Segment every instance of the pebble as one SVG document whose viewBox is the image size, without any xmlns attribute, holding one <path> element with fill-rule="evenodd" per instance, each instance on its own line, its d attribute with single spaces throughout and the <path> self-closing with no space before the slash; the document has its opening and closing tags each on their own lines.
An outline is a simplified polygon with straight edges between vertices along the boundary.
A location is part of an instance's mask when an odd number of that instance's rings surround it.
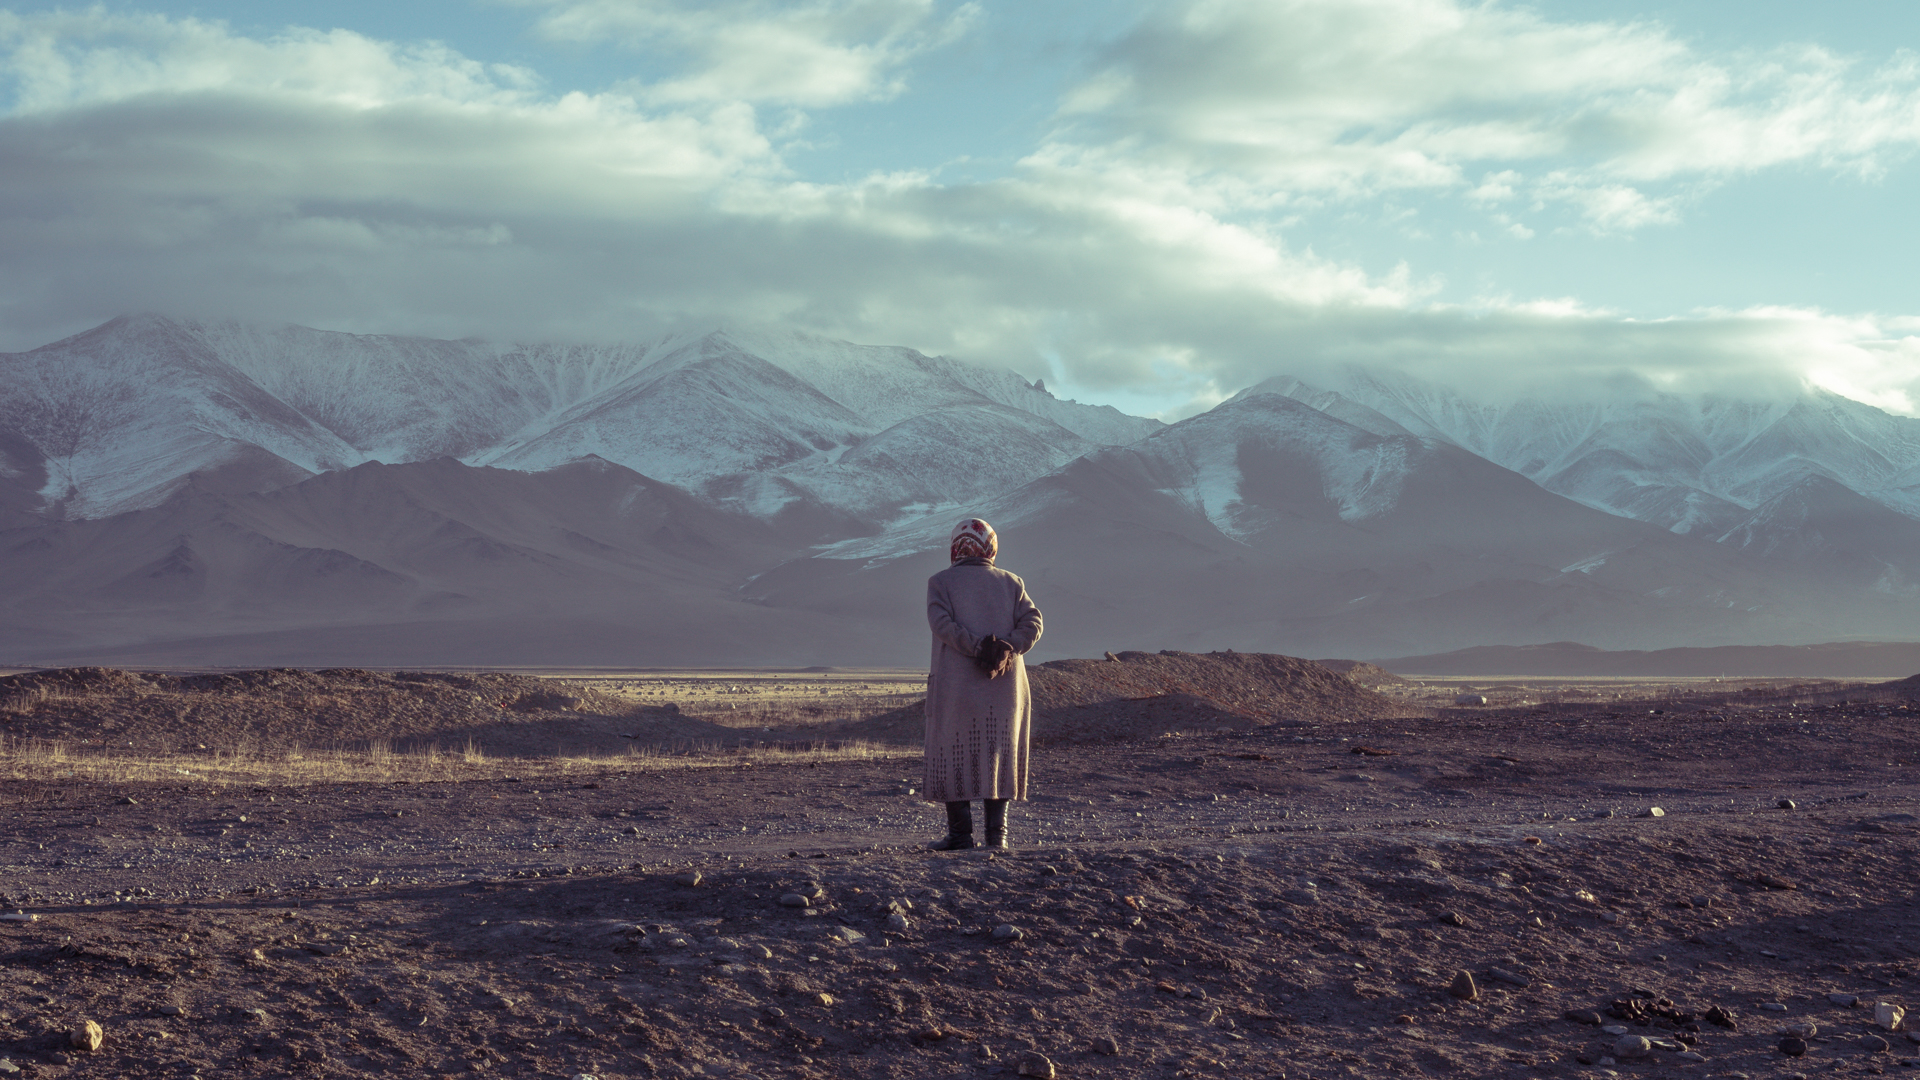
<svg viewBox="0 0 1920 1080">
<path fill-rule="evenodd" d="M 1655 806 L 1649 808 L 1642 816 L 1650 818 L 1659 818 L 1663 817 L 1667 814 L 1662 807 Z"/>
<path fill-rule="evenodd" d="M 98 1022 L 91 1020 L 83 1020 L 76 1023 L 69 1033 L 68 1042 L 72 1048 L 87 1052 L 95 1052 L 101 1048 L 104 1038 L 103 1028 Z"/>
<path fill-rule="evenodd" d="M 786 1015 L 783 1009 L 775 1006 L 769 1006 L 762 1010 L 763 1015 L 770 1020 L 778 1020 L 783 1019 Z"/>
<path fill-rule="evenodd" d="M 571 1080 L 599 1080 L 596 1076 L 592 1074 L 582 1073 L 577 1073 L 572 1076 Z"/>
<path fill-rule="evenodd" d="M 1901 1026 L 1906 1012 L 1900 1005 L 1884 1002 L 1877 1002 L 1874 1007 L 1874 1021 L 1877 1026 L 1889 1031 L 1899 1030 Z"/>
<path fill-rule="evenodd" d="M 793 908 L 806 908 L 811 906 L 811 901 L 806 897 L 798 893 L 785 893 L 778 898 L 778 905 Z"/>
<path fill-rule="evenodd" d="M 1606 1034 L 1614 1036 L 1621 1036 L 1629 1034 L 1630 1029 L 1623 1025 L 1613 1024 L 1602 1025 L 1601 1031 Z"/>
<path fill-rule="evenodd" d="M 1691 897 L 1690 901 L 1695 908 L 1704 909 L 1711 907 L 1712 903 L 1712 897 L 1703 894 Z"/>
<path fill-rule="evenodd" d="M 1652 1052 L 1653 1046 L 1650 1040 L 1643 1036 L 1626 1035 L 1619 1038 L 1612 1047 L 1612 1053 L 1617 1058 L 1639 1058 L 1648 1056 Z"/>
<path fill-rule="evenodd" d="M 1781 809 L 1790 810 L 1797 809 L 1796 804 L 1792 799 L 1783 798 L 1777 801 L 1776 806 Z"/>
<path fill-rule="evenodd" d="M 1852 1007 L 1858 1004 L 1859 999 L 1856 995 L 1837 993 L 1827 994 L 1827 1000 L 1834 1005 L 1844 1007 Z"/>
<path fill-rule="evenodd" d="M 1915 1030 L 1909 1029 L 1906 1033 L 1907 1038 L 1913 1043 L 1920 1044 L 1920 1030 Z"/>
<path fill-rule="evenodd" d="M 746 946 L 744 952 L 750 958 L 760 960 L 771 960 L 774 955 L 771 949 L 767 945 L 755 943 Z"/>
<path fill-rule="evenodd" d="M 130 796 L 126 796 L 116 801 L 118 805 L 132 806 L 139 805 L 137 800 Z"/>
<path fill-rule="evenodd" d="M 1684 1050 L 1676 1055 L 1677 1060 L 1693 1063 L 1697 1063 L 1704 1062 L 1708 1060 L 1706 1056 L 1696 1051 L 1688 1050 Z"/>
<path fill-rule="evenodd" d="M 678 885 L 686 887 L 692 887 L 700 885 L 704 879 L 702 874 L 697 870 L 677 875 L 673 880 Z"/>
<path fill-rule="evenodd" d="M 895 932 L 903 932 L 910 928 L 912 922 L 903 914 L 897 912 L 890 915 L 887 920 L 888 929 Z"/>
<path fill-rule="evenodd" d="M 40 917 L 38 914 L 29 914 L 22 911 L 16 911 L 11 913 L 0 915 L 0 921 L 17 922 L 24 922 L 29 923 L 39 921 Z"/>
<path fill-rule="evenodd" d="M 1563 1014 L 1565 1019 L 1578 1023 L 1594 1026 L 1602 1025 L 1602 1016 L 1597 1012 L 1589 1010 L 1569 1010 Z"/>
<path fill-rule="evenodd" d="M 1488 975 L 1491 980 L 1522 988 L 1530 986 L 1532 980 L 1524 975 L 1497 967 L 1489 967 Z"/>
<path fill-rule="evenodd" d="M 851 927 L 838 926 L 828 932 L 829 937 L 847 944 L 860 944 L 869 940 L 867 935 Z"/>
<path fill-rule="evenodd" d="M 20 1066 L 14 1064 L 10 1059 L 0 1058 L 0 1075 L 14 1075 L 22 1072 Z"/>
<path fill-rule="evenodd" d="M 825 888 L 817 882 L 812 882 L 797 890 L 799 894 L 811 900 L 819 900 L 825 897 Z"/>
<path fill-rule="evenodd" d="M 1094 1052 L 1107 1056 L 1117 1056 L 1120 1051 L 1119 1045 L 1115 1039 L 1106 1037 L 1092 1039 L 1092 1048 Z"/>
<path fill-rule="evenodd" d="M 1449 993 L 1454 997 L 1461 1000 L 1475 1000 L 1478 996 L 1478 990 L 1471 973 L 1463 970 L 1457 973 L 1449 988 Z"/>
<path fill-rule="evenodd" d="M 1809 1021 L 1805 1021 L 1780 1025 L 1774 1033 L 1782 1035 L 1793 1035 L 1804 1039 L 1811 1038 L 1817 1034 L 1819 1030 L 1817 1025 Z"/>
<path fill-rule="evenodd" d="M 1868 1052 L 1884 1052 L 1890 1049 L 1890 1043 L 1882 1036 L 1868 1034 L 1860 1038 L 1860 1047 Z"/>
<path fill-rule="evenodd" d="M 1777 1002 L 1762 1003 L 1757 1006 L 1760 1010 L 1772 1012 L 1787 1012 L 1787 1005 Z"/>
<path fill-rule="evenodd" d="M 1035 1080 L 1054 1080 L 1057 1074 L 1054 1063 L 1042 1053 L 1026 1053 L 1019 1058 L 1018 1074 L 1023 1077 L 1035 1078 Z"/>
<path fill-rule="evenodd" d="M 1808 1044 L 1798 1036 L 1789 1035 L 1782 1038 L 1778 1044 L 1778 1049 L 1781 1054 L 1790 1057 L 1801 1057 L 1807 1052 Z"/>
<path fill-rule="evenodd" d="M 995 927 L 991 935 L 995 940 L 1019 940 L 1025 936 L 1025 932 L 1020 928 L 1011 924 L 1002 924 Z"/>
<path fill-rule="evenodd" d="M 835 1003 L 835 999 L 831 994 L 824 992 L 819 992 L 814 997 L 814 1003 L 822 1007 L 832 1007 Z"/>
<path fill-rule="evenodd" d="M 158 1010 L 161 1015 L 172 1017 L 186 1016 L 186 1010 L 181 1006 L 174 1004 L 166 1004 L 160 1006 Z"/>
</svg>

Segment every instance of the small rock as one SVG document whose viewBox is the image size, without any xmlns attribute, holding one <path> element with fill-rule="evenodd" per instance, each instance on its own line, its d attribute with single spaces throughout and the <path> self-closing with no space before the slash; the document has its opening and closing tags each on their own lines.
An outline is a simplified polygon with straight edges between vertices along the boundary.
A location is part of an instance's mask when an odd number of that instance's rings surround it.
<svg viewBox="0 0 1920 1080">
<path fill-rule="evenodd" d="M 572 1075 L 571 1080 L 599 1080 L 596 1076 L 592 1074 L 582 1073 Z"/>
<path fill-rule="evenodd" d="M 992 939 L 1005 941 L 1010 940 L 1020 940 L 1025 936 L 1025 932 L 1020 928 L 1011 924 L 999 924 L 991 933 Z"/>
<path fill-rule="evenodd" d="M 1019 1058 L 1018 1075 L 1042 1080 L 1054 1080 L 1057 1074 L 1054 1064 L 1050 1059 L 1040 1053 L 1026 1053 Z"/>
<path fill-rule="evenodd" d="M 763 1009 L 762 1013 L 767 1019 L 774 1020 L 784 1019 L 786 1015 L 783 1009 L 775 1006 L 770 1006 Z"/>
<path fill-rule="evenodd" d="M 1817 1034 L 1819 1030 L 1817 1025 L 1809 1021 L 1801 1021 L 1782 1025 L 1776 1028 L 1775 1034 L 1797 1036 L 1804 1039 L 1811 1038 Z"/>
<path fill-rule="evenodd" d="M 1620 916 L 1617 912 L 1607 911 L 1600 914 L 1601 920 L 1609 924 L 1617 924 L 1620 920 Z"/>
<path fill-rule="evenodd" d="M 1771 1012 L 1786 1012 L 1787 1008 L 1786 1004 L 1775 1002 L 1762 1003 L 1757 1006 L 1760 1010 Z"/>
<path fill-rule="evenodd" d="M 799 894 L 811 900 L 820 900 L 824 898 L 826 890 L 819 882 L 811 882 L 797 890 Z"/>
<path fill-rule="evenodd" d="M 888 929 L 896 933 L 908 930 L 912 922 L 903 914 L 896 912 L 889 916 L 886 923 Z"/>
<path fill-rule="evenodd" d="M 1782 1037 L 1778 1044 L 1778 1049 L 1780 1053 L 1786 1056 L 1795 1058 L 1803 1056 L 1807 1052 L 1808 1045 L 1805 1040 L 1793 1035 Z"/>
<path fill-rule="evenodd" d="M 1869 1034 L 1864 1036 L 1860 1040 L 1860 1045 L 1863 1050 L 1871 1053 L 1884 1052 L 1890 1049 L 1890 1043 L 1881 1036 Z"/>
<path fill-rule="evenodd" d="M 1712 897 L 1704 894 L 1694 896 L 1689 898 L 1693 907 L 1700 909 L 1705 909 L 1711 907 L 1712 903 Z"/>
<path fill-rule="evenodd" d="M 778 898 L 778 904 L 783 907 L 796 908 L 806 908 L 811 906 L 811 901 L 806 897 L 798 893 L 785 893 Z"/>
<path fill-rule="evenodd" d="M 0 1075 L 15 1075 L 22 1072 L 21 1068 L 13 1063 L 10 1059 L 0 1058 Z"/>
<path fill-rule="evenodd" d="M 96 1052 L 101 1048 L 104 1038 L 103 1028 L 98 1022 L 91 1020 L 84 1020 L 76 1023 L 74 1027 L 69 1031 L 68 1042 L 72 1048 L 86 1052 Z"/>
<path fill-rule="evenodd" d="M 5 914 L 0 914 L 0 921 L 29 923 L 39 921 L 40 917 L 38 914 L 28 914 L 21 910 Z"/>
<path fill-rule="evenodd" d="M 1859 998 L 1855 995 L 1840 993 L 1827 994 L 1827 1000 L 1834 1005 L 1844 1007 L 1852 1007 L 1858 1004 Z"/>
<path fill-rule="evenodd" d="M 1708 1060 L 1706 1056 L 1696 1051 L 1688 1050 L 1684 1050 L 1676 1055 L 1676 1060 L 1694 1063 L 1704 1062 Z"/>
<path fill-rule="evenodd" d="M 1874 1007 L 1874 1021 L 1876 1025 L 1888 1031 L 1896 1031 L 1901 1028 L 1906 1011 L 1899 1005 L 1883 1002 L 1877 1002 Z"/>
<path fill-rule="evenodd" d="M 1777 801 L 1776 806 L 1781 809 L 1790 810 L 1796 809 L 1796 804 L 1792 799 L 1782 798 Z"/>
<path fill-rule="evenodd" d="M 1524 975 L 1497 967 L 1490 967 L 1488 971 L 1488 977 L 1492 980 L 1521 988 L 1525 988 L 1531 985 L 1531 979 Z"/>
<path fill-rule="evenodd" d="M 183 1007 L 176 1004 L 166 1004 L 160 1006 L 158 1010 L 161 1015 L 172 1017 L 180 1017 L 186 1015 L 186 1011 Z"/>
<path fill-rule="evenodd" d="M 125 796 L 116 801 L 118 805 L 131 806 L 139 805 L 137 800 L 130 796 Z"/>
<path fill-rule="evenodd" d="M 1569 1010 L 1564 1013 L 1564 1018 L 1570 1021 L 1591 1026 L 1598 1026 L 1602 1024 L 1602 1017 L 1597 1011 L 1585 1010 Z"/>
<path fill-rule="evenodd" d="M 1119 1045 L 1115 1039 L 1107 1037 L 1100 1037 L 1092 1040 L 1092 1048 L 1094 1052 L 1107 1056 L 1117 1056 L 1120 1051 Z"/>
<path fill-rule="evenodd" d="M 1449 993 L 1458 1000 L 1475 1000 L 1478 996 L 1478 990 L 1471 973 L 1463 970 L 1456 975 L 1449 988 Z"/>
<path fill-rule="evenodd" d="M 847 944 L 863 944 L 869 939 L 867 935 L 851 927 L 840 926 L 828 931 L 828 937 Z"/>
<path fill-rule="evenodd" d="M 704 879 L 702 874 L 697 870 L 676 875 L 674 879 L 675 884 L 685 887 L 694 887 L 700 885 Z"/>
<path fill-rule="evenodd" d="M 1617 1058 L 1639 1058 L 1651 1055 L 1653 1048 L 1652 1042 L 1644 1036 L 1625 1035 L 1616 1040 L 1612 1048 L 1613 1055 Z"/>
<path fill-rule="evenodd" d="M 1622 1036 L 1628 1034 L 1631 1030 L 1624 1025 L 1614 1024 L 1607 1024 L 1602 1026 L 1603 1033 L 1614 1036 Z"/>
<path fill-rule="evenodd" d="M 823 1007 L 832 1007 L 835 1003 L 835 999 L 831 994 L 823 992 L 815 994 L 813 1000 L 816 1005 Z"/>
<path fill-rule="evenodd" d="M 1667 814 L 1662 807 L 1655 806 L 1650 808 L 1641 816 L 1651 818 L 1661 818 Z"/>
<path fill-rule="evenodd" d="M 1920 1030 L 1909 1029 L 1906 1033 L 1906 1036 L 1910 1042 L 1920 1044 Z"/>
<path fill-rule="evenodd" d="M 774 954 L 770 948 L 763 944 L 754 943 L 746 946 L 743 951 L 748 958 L 762 961 L 772 959 Z"/>
</svg>

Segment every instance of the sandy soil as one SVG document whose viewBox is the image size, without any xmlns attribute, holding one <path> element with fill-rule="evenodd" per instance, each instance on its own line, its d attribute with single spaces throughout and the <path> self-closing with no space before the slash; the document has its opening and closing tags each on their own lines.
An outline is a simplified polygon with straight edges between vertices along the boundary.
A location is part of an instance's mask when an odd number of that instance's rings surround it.
<svg viewBox="0 0 1920 1080">
<path fill-rule="evenodd" d="M 28 1075 L 200 1077 L 408 1075 L 817 1077 L 1134 1076 L 1847 1076 L 1885 1073 L 1920 1059 L 1906 1033 L 1873 1027 L 1875 1002 L 1919 1006 L 1920 906 L 1916 900 L 1915 688 L 1638 686 L 1630 696 L 1575 700 L 1562 685 L 1516 686 L 1530 706 L 1455 708 L 1452 686 L 1413 687 L 1398 716 L 1268 715 L 1239 730 L 1057 745 L 1037 758 L 1034 800 L 1015 809 L 1013 852 L 928 854 L 937 814 L 917 798 L 917 757 L 883 750 L 792 761 L 749 753 L 597 760 L 563 769 L 529 756 L 456 763 L 432 779 L 240 784 L 95 780 L 47 761 L 0 786 L 0 893 L 30 921 L 0 921 L 0 1054 Z M 8 715 L 27 730 L 81 708 L 77 694 Z M 1617 1036 L 1594 1020 L 1673 1046 L 1612 1062 Z M 70 1029 L 89 1019 L 102 1026 L 98 1051 L 69 1046 Z M 1806 1056 L 1780 1054 L 1781 1026 L 1805 1024 Z M 1462 970 L 1477 984 L 1471 1000 L 1450 992 Z M 875 688 L 870 717 L 899 706 Z"/>
</svg>

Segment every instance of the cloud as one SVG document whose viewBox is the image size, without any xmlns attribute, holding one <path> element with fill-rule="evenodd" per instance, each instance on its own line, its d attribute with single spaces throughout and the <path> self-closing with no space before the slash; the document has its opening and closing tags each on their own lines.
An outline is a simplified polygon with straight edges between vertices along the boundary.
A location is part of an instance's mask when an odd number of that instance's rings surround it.
<svg viewBox="0 0 1920 1080">
<path fill-rule="evenodd" d="M 695 61 L 692 71 L 645 86 L 642 95 L 656 103 L 751 102 L 813 107 L 892 98 L 905 88 L 904 66 L 914 56 L 957 39 L 980 13 L 977 4 L 963 4 L 943 15 L 933 0 L 693 0 L 522 0 L 546 8 L 538 29 L 549 38 L 580 42 L 614 41 L 630 48 L 689 57 Z"/>
<path fill-rule="evenodd" d="M 1873 71 L 1811 46 L 1729 57 L 1706 56 L 1655 23 L 1554 22 L 1531 8 L 1451 0 L 1183 0 L 1157 7 L 1111 47 L 1065 102 L 1051 158 L 1096 160 L 1120 146 L 1129 160 L 1215 178 L 1266 203 L 1304 195 L 1355 201 L 1395 191 L 1459 192 L 1480 203 L 1512 193 L 1569 208 L 1598 230 L 1621 231 L 1676 222 L 1685 191 L 1657 190 L 1799 161 L 1869 174 L 1920 143 L 1920 58 L 1904 53 Z"/>
<path fill-rule="evenodd" d="M 1004 179 L 948 184 L 932 172 L 905 170 L 836 183 L 808 182 L 783 162 L 750 101 L 670 102 L 620 93 L 550 93 L 536 73 L 480 63 L 439 46 L 408 46 L 337 31 L 245 38 L 216 23 L 94 13 L 0 17 L 0 77 L 12 106 L 0 119 L 0 332 L 9 348 L 29 347 L 129 311 L 296 322 L 344 330 L 528 340 L 637 339 L 676 329 L 756 321 L 994 361 L 1115 401 L 1156 394 L 1176 417 L 1268 376 L 1360 363 L 1506 387 L 1524 376 L 1602 379 L 1626 371 L 1697 387 L 1813 377 L 1881 404 L 1920 401 L 1912 325 L 1786 309 L 1705 312 L 1640 322 L 1571 302 L 1497 297 L 1466 305 L 1443 303 L 1434 277 L 1406 264 L 1376 274 L 1289 244 L 1272 215 L 1311 211 L 1331 190 L 1274 191 L 1265 157 L 1233 170 L 1203 160 L 1207 143 L 1170 155 L 1140 127 L 1130 139 L 1045 143 Z M 1628 229 L 1673 205 L 1593 168 L 1566 169 L 1554 180 L 1564 201 L 1590 200 L 1609 228 Z M 1475 168 L 1457 189 L 1501 213 L 1518 209 L 1545 184 L 1505 165 Z M 1376 174 L 1352 165 L 1355 185 L 1414 175 L 1413 166 Z M 1116 116 L 1137 86 L 1109 99 Z"/>
</svg>

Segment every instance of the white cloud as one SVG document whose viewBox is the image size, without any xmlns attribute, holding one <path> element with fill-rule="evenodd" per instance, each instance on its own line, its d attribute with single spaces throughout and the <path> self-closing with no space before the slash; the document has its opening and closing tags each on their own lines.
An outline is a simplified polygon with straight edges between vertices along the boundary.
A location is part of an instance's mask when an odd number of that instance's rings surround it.
<svg viewBox="0 0 1920 1080">
<path fill-rule="evenodd" d="M 480 64 L 441 47 L 407 47 L 338 31 L 249 39 L 214 23 L 92 14 L 0 18 L 0 77 L 15 103 L 0 120 L 0 331 L 10 348 L 28 347 L 130 310 L 291 321 L 349 330 L 528 339 L 636 338 L 691 325 L 766 319 L 825 334 L 996 360 L 1106 395 L 1176 394 L 1193 410 L 1264 377 L 1354 362 L 1501 381 L 1630 371 L 1708 385 L 1811 376 L 1875 402 L 1917 401 L 1915 329 L 1897 322 L 1772 308 L 1637 322 L 1572 301 L 1486 300 L 1466 309 L 1441 305 L 1432 275 L 1405 264 L 1380 275 L 1288 245 L 1269 213 L 1314 213 L 1331 188 L 1276 192 L 1268 156 L 1225 168 L 1204 144 L 1173 155 L 1140 125 L 1131 140 L 1050 141 L 1004 180 L 946 185 L 929 172 L 901 171 L 833 185 L 796 180 L 771 145 L 750 101 L 666 105 L 619 94 L 549 94 L 532 73 Z M 1671 210 L 1674 192 L 1601 168 L 1516 168 L 1451 164 L 1429 153 L 1412 123 L 1386 140 L 1335 153 L 1302 173 L 1377 185 L 1437 167 L 1497 212 L 1515 215 L 1549 186 L 1618 230 Z M 1378 174 L 1366 162 L 1396 144 L 1410 157 Z"/>
<path fill-rule="evenodd" d="M 964 4 L 944 14 L 931 0 L 529 0 L 521 1 L 549 9 L 538 25 L 549 38 L 585 42 L 613 41 L 634 48 L 687 56 L 697 61 L 693 71 L 646 86 L 642 92 L 649 100 L 678 103 L 746 101 L 811 107 L 893 97 L 905 88 L 904 66 L 913 56 L 955 40 L 979 14 L 977 4 Z"/>
<path fill-rule="evenodd" d="M 1263 191 L 1265 199 L 1308 193 L 1355 201 L 1397 190 L 1459 191 L 1476 203 L 1522 195 L 1570 207 L 1599 230 L 1629 230 L 1678 221 L 1682 191 L 1648 191 L 1648 185 L 1687 184 L 1797 161 L 1868 173 L 1920 143 L 1920 59 L 1905 53 L 1880 70 L 1865 70 L 1819 49 L 1800 48 L 1753 56 L 1708 57 L 1653 23 L 1556 23 L 1529 7 L 1453 0 L 1180 0 L 1157 8 L 1117 43 L 1065 103 L 1054 158 L 1091 157 L 1090 147 L 1124 147 L 1127 157 Z"/>
</svg>

